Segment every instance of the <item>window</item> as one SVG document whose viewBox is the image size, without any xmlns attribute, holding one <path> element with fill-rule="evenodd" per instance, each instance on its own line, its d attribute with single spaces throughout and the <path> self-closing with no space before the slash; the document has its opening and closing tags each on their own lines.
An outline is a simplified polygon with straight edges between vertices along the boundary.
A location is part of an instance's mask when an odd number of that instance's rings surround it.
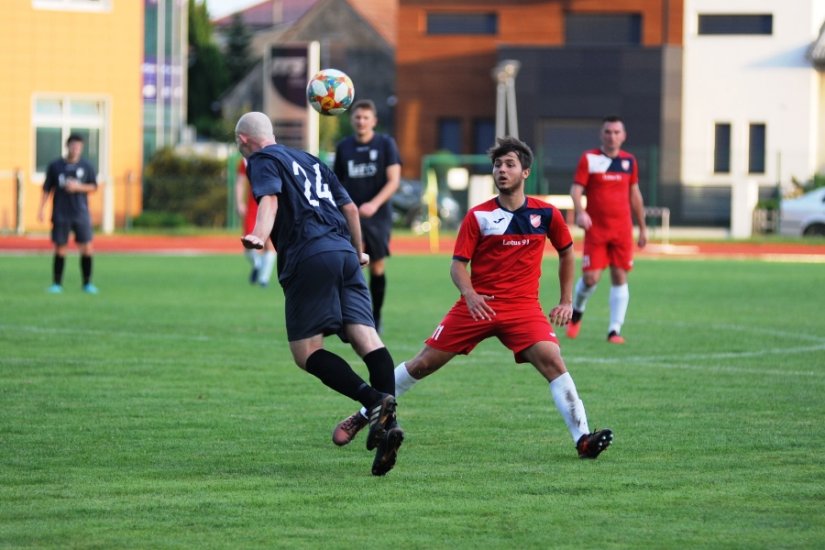
<svg viewBox="0 0 825 550">
<path fill-rule="evenodd" d="M 565 17 L 565 41 L 567 45 L 636 45 L 641 44 L 641 37 L 642 19 L 640 14 L 597 14 L 567 13 Z"/>
<path fill-rule="evenodd" d="M 731 158 L 731 125 L 728 123 L 718 123 L 715 125 L 714 156 L 714 173 L 730 173 Z"/>
<path fill-rule="evenodd" d="M 772 35 L 772 30 L 773 16 L 770 14 L 760 14 L 748 15 L 744 14 L 734 15 L 721 14 L 707 15 L 698 15 L 698 35 Z"/>
<path fill-rule="evenodd" d="M 766 125 L 762 123 L 751 123 L 749 129 L 749 150 L 748 171 L 752 174 L 765 174 L 766 141 Z"/>
<path fill-rule="evenodd" d="M 486 154 L 489 149 L 495 145 L 495 121 L 492 119 L 475 119 L 473 122 L 473 154 Z"/>
<path fill-rule="evenodd" d="M 32 6 L 37 9 L 71 11 L 87 11 L 91 12 L 108 11 L 110 8 L 111 0 L 32 0 Z"/>
<path fill-rule="evenodd" d="M 461 121 L 457 118 L 439 118 L 438 125 L 437 148 L 441 151 L 445 150 L 456 154 L 460 154 L 462 149 L 461 128 Z"/>
<path fill-rule="evenodd" d="M 594 147 L 594 140 L 598 140 L 602 125 L 601 117 L 589 119 L 569 119 L 555 118 L 542 120 L 539 127 L 538 141 L 534 150 L 536 157 L 533 173 L 540 177 L 537 189 L 537 193 L 567 195 L 579 160 L 583 152 Z"/>
<path fill-rule="evenodd" d="M 77 133 L 84 138 L 84 156 L 95 168 L 98 173 L 101 169 L 102 137 L 106 120 L 104 101 L 84 98 L 50 97 L 35 98 L 33 121 L 35 140 L 35 172 L 43 174 L 50 162 L 64 154 L 66 140 L 71 133 Z"/>
<path fill-rule="evenodd" d="M 497 34 L 497 14 L 493 13 L 427 13 L 427 35 L 493 35 Z"/>
</svg>

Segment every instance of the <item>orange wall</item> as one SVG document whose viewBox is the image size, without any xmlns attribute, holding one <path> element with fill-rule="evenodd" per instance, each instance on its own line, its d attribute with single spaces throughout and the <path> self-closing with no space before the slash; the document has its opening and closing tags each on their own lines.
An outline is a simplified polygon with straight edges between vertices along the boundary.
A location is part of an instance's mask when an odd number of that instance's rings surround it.
<svg viewBox="0 0 825 550">
<path fill-rule="evenodd" d="M 107 126 L 101 134 L 104 142 L 99 191 L 89 198 L 95 225 L 102 222 L 104 186 L 109 185 L 114 195 L 115 224 L 121 225 L 127 203 L 135 214 L 140 206 L 140 187 L 142 159 L 142 85 L 141 66 L 143 58 L 143 2 L 136 0 L 111 0 L 109 12 L 35 10 L 32 0 L 4 0 L 0 29 L 3 45 L 0 49 L 0 146 L 0 231 L 15 229 L 15 189 L 11 172 L 18 168 L 23 174 L 24 225 L 27 232 L 47 231 L 51 224 L 36 221 L 41 194 L 42 177 L 35 174 L 35 136 L 32 120 L 35 97 L 40 94 L 56 94 L 89 97 L 105 101 L 108 107 Z M 133 184 L 127 186 L 125 179 L 130 172 Z M 127 187 L 132 191 L 126 196 Z"/>
</svg>

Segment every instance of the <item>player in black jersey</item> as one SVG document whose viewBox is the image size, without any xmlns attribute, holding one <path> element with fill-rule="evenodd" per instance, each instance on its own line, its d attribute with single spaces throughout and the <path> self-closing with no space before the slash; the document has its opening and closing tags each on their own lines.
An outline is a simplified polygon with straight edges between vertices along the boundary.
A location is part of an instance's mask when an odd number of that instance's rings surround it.
<svg viewBox="0 0 825 550">
<path fill-rule="evenodd" d="M 394 465 L 405 432 L 397 425 L 393 359 L 376 331 L 371 309 L 370 296 L 361 268 L 369 263 L 369 256 L 363 252 L 358 209 L 334 174 L 323 162 L 308 153 L 277 144 L 270 119 L 264 113 L 252 112 L 242 116 L 237 123 L 235 132 L 238 149 L 248 162 L 247 171 L 258 207 L 254 230 L 242 238 L 243 247 L 260 249 L 270 236 L 277 249 L 277 274 L 285 296 L 285 318 L 290 350 L 297 365 L 318 378 L 330 388 L 362 404 L 369 412 L 370 429 L 367 444 L 368 450 L 377 449 L 372 468 L 373 475 L 385 475 Z M 369 384 L 356 374 L 344 359 L 324 348 L 324 337 L 334 333 L 350 344 L 364 361 L 371 377 Z"/>
</svg>

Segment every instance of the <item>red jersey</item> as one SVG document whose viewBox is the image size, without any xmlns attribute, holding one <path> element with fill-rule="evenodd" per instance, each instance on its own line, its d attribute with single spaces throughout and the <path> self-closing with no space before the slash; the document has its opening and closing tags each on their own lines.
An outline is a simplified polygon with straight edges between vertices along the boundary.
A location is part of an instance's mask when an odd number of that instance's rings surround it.
<svg viewBox="0 0 825 550">
<path fill-rule="evenodd" d="M 585 151 L 580 159 L 574 177 L 574 182 L 585 187 L 587 199 L 586 210 L 596 228 L 620 228 L 632 225 L 630 202 L 630 186 L 638 184 L 638 165 L 634 155 L 620 150 L 615 158 L 608 157 L 599 148 Z"/>
<path fill-rule="evenodd" d="M 545 242 L 548 238 L 557 251 L 563 251 L 574 243 L 561 213 L 550 204 L 529 196 L 523 206 L 512 212 L 502 207 L 495 197 L 469 210 L 462 223 L 456 241 L 453 256 L 454 260 L 471 262 L 471 280 L 476 293 L 493 296 L 497 300 L 536 302 L 539 298 L 539 284 Z"/>
</svg>

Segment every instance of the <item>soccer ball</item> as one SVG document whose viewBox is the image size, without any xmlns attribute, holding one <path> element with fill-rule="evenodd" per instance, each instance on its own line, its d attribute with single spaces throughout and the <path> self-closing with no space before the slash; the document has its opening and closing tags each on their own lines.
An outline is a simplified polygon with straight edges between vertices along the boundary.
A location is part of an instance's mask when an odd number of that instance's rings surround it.
<svg viewBox="0 0 825 550">
<path fill-rule="evenodd" d="M 340 70 L 328 68 L 320 71 L 311 78 L 307 87 L 307 98 L 310 105 L 320 114 L 330 116 L 338 115 L 347 111 L 352 104 L 355 92 L 353 83 L 349 76 Z"/>
</svg>

